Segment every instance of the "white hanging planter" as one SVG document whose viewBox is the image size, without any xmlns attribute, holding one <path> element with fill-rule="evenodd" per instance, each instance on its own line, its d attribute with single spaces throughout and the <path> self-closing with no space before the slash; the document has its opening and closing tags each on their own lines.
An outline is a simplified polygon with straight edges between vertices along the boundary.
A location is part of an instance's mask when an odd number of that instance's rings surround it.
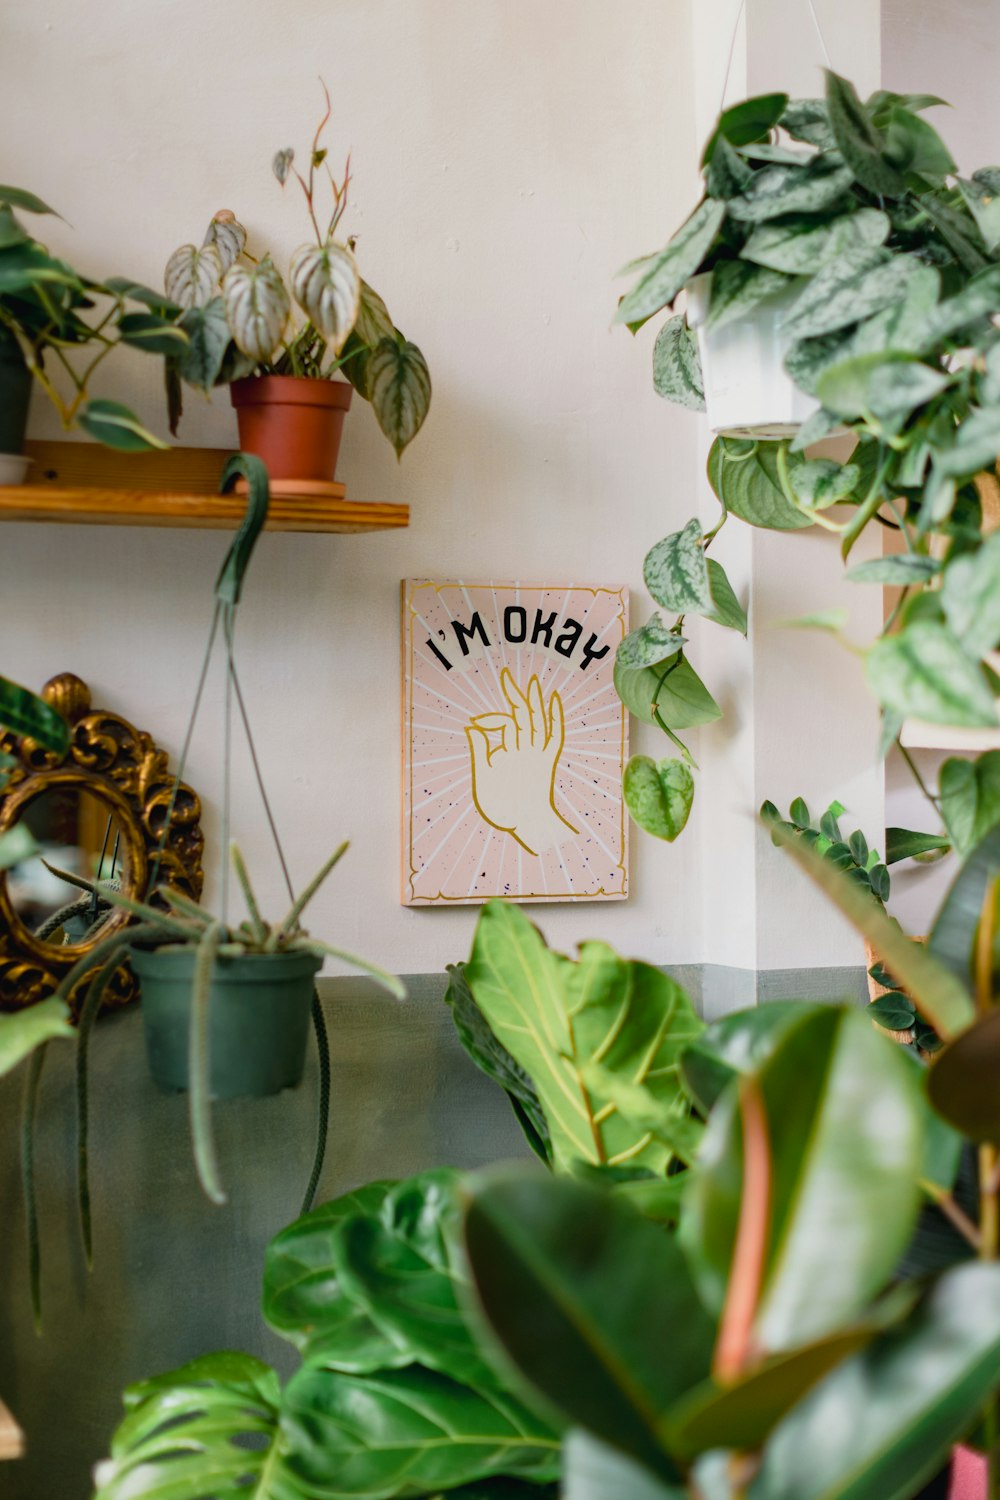
<svg viewBox="0 0 1000 1500">
<path fill-rule="evenodd" d="M 706 327 L 711 296 L 712 272 L 695 276 L 687 285 L 687 322 L 697 335 L 708 419 L 711 429 L 718 435 L 779 441 L 794 436 L 800 425 L 820 407 L 817 400 L 799 389 L 784 368 L 784 358 L 794 340 L 781 331 L 781 317 L 799 291 L 779 294 L 751 310 L 747 315 L 714 329 Z"/>
</svg>

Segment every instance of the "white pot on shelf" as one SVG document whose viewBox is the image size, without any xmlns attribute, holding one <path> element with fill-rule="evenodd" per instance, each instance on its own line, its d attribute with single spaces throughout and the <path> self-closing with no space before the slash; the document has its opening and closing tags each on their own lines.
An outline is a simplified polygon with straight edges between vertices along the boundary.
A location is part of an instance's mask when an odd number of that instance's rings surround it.
<svg viewBox="0 0 1000 1500">
<path fill-rule="evenodd" d="M 0 453 L 0 486 L 19 486 L 24 484 L 31 459 L 19 454 Z"/>
<path fill-rule="evenodd" d="M 709 426 L 718 435 L 779 441 L 794 436 L 800 425 L 820 407 L 817 400 L 799 389 L 784 368 L 784 359 L 794 339 L 781 332 L 781 317 L 799 291 L 781 293 L 752 309 L 747 315 L 713 330 L 707 327 L 713 273 L 709 272 L 694 277 L 687 285 L 687 321 L 697 336 Z"/>
</svg>

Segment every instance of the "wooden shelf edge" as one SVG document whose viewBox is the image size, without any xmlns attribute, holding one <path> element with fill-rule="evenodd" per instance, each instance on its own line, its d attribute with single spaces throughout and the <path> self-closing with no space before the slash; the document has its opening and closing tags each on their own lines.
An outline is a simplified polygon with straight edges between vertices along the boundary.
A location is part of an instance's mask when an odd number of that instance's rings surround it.
<svg viewBox="0 0 1000 1500">
<path fill-rule="evenodd" d="M 0 521 L 8 521 L 235 530 L 245 512 L 245 501 L 238 495 L 163 493 L 126 489 L 59 488 L 48 485 L 0 486 Z M 315 533 L 355 533 L 404 528 L 410 523 L 408 505 L 358 502 L 343 498 L 273 493 L 271 499 L 267 530 Z"/>
</svg>

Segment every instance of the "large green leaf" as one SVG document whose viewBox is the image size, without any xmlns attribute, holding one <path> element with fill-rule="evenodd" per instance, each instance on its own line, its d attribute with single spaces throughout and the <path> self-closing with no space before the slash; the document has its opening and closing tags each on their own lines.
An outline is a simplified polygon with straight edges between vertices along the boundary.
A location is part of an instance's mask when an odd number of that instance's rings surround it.
<svg viewBox="0 0 1000 1500">
<path fill-rule="evenodd" d="M 789 103 L 787 94 L 771 93 L 739 101 L 722 112 L 702 154 L 702 166 L 706 166 L 712 161 L 716 145 L 721 136 L 732 146 L 737 147 L 768 139 L 771 131 L 782 118 Z"/>
<path fill-rule="evenodd" d="M 116 450 L 127 452 L 141 452 L 153 449 L 166 449 L 168 445 L 146 429 L 133 412 L 122 404 L 111 400 L 94 398 L 88 401 L 78 417 L 79 426 L 98 441 Z"/>
<path fill-rule="evenodd" d="M 711 299 L 707 324 L 708 329 L 717 330 L 748 315 L 755 307 L 787 289 L 792 283 L 793 278 L 775 269 L 741 260 L 721 260 L 712 275 Z"/>
<path fill-rule="evenodd" d="M 62 1000 L 52 997 L 13 1014 L 0 1015 L 0 1077 L 10 1071 L 37 1047 L 55 1038 L 73 1038 L 76 1034 L 69 1022 L 69 1009 Z"/>
<path fill-rule="evenodd" d="M 289 272 L 292 295 L 321 336 L 339 353 L 358 318 L 361 299 L 361 280 L 353 252 L 348 246 L 330 241 L 323 245 L 306 244 L 298 248 L 292 256 Z"/>
<path fill-rule="evenodd" d="M 886 142 L 866 111 L 851 83 L 828 69 L 826 75 L 826 102 L 829 121 L 839 150 L 857 181 L 870 192 L 878 196 L 898 196 L 905 190 L 905 178 L 899 169 L 886 156 Z"/>
<path fill-rule="evenodd" d="M 975 659 L 981 657 L 1000 643 L 1000 531 L 985 538 L 975 552 L 963 554 L 951 560 L 945 569 L 941 581 L 941 601 L 949 627 L 967 654 Z"/>
<path fill-rule="evenodd" d="M 546 1180 L 508 1172 L 475 1187 L 467 1215 L 466 1242 L 476 1287 L 485 1313 L 511 1359 L 551 1405 L 607 1443 L 634 1456 L 670 1481 L 679 1474 L 661 1446 L 658 1431 L 661 1414 L 686 1391 L 707 1377 L 714 1338 L 713 1324 L 699 1301 L 677 1242 L 608 1193 L 566 1178 Z"/>
<path fill-rule="evenodd" d="M 653 385 L 657 394 L 689 409 L 705 411 L 704 386 L 696 335 L 688 326 L 684 316 L 678 315 L 669 319 L 659 331 L 653 347 Z"/>
<path fill-rule="evenodd" d="M 814 216 L 801 214 L 778 218 L 756 227 L 741 252 L 742 258 L 776 270 L 797 275 L 813 275 L 821 266 L 850 249 L 877 247 L 885 242 L 891 226 L 888 216 L 876 209 L 864 208 L 818 222 Z"/>
<path fill-rule="evenodd" d="M 618 1500 L 685 1500 L 689 1493 L 687 1489 L 665 1484 L 648 1469 L 578 1427 L 570 1432 L 564 1444 L 563 1455 L 564 1463 L 562 1500 L 608 1500 L 612 1496 Z"/>
<path fill-rule="evenodd" d="M 681 1058 L 681 1070 L 686 1090 L 698 1108 L 707 1116 L 727 1086 L 737 1077 L 756 1070 L 773 1051 L 783 1031 L 816 1007 L 805 1001 L 788 1000 L 770 1002 L 730 1014 L 711 1024 L 684 1051 Z"/>
<path fill-rule="evenodd" d="M 630 668 L 616 662 L 614 670 L 614 686 L 629 711 L 648 724 L 656 723 L 654 708 L 671 730 L 682 730 L 713 722 L 721 717 L 721 710 L 703 682 L 685 657 L 675 657 L 654 667 Z"/>
<path fill-rule="evenodd" d="M 748 191 L 726 204 L 732 219 L 749 224 L 757 224 L 790 214 L 817 214 L 842 204 L 851 185 L 851 172 L 834 157 L 816 157 L 805 165 L 774 163 L 756 173 Z"/>
<path fill-rule="evenodd" d="M 1000 1359 L 1000 1267 L 994 1264 L 971 1264 L 946 1272 L 901 1330 L 892 1331 L 843 1365 L 793 1409 L 766 1446 L 762 1468 L 748 1491 L 751 1500 L 911 1500 L 922 1484 L 945 1463 L 950 1447 L 968 1429 L 986 1398 L 995 1390 Z"/>
<path fill-rule="evenodd" d="M 784 530 L 801 529 L 813 523 L 784 496 L 777 475 L 777 444 L 733 442 L 718 437 L 713 443 L 708 457 L 707 474 L 713 490 L 728 510 L 749 524 L 770 529 Z"/>
<path fill-rule="evenodd" d="M 616 654 L 616 662 L 625 670 L 633 670 L 656 665 L 679 653 L 688 641 L 678 632 L 663 625 L 660 615 L 656 612 L 646 624 L 629 632 L 619 645 Z"/>
<path fill-rule="evenodd" d="M 277 1377 L 270 1368 L 249 1355 L 229 1353 L 201 1357 L 174 1371 L 129 1387 L 125 1393 L 126 1415 L 113 1437 L 111 1457 L 96 1466 L 94 1500 L 207 1500 L 308 1500 L 307 1491 L 290 1483 L 275 1468 L 284 1444 L 278 1424 L 280 1393 Z"/>
<path fill-rule="evenodd" d="M 448 965 L 449 983 L 444 999 L 450 1009 L 457 1033 L 465 1051 L 479 1069 L 505 1091 L 532 1151 L 547 1164 L 551 1164 L 551 1145 L 547 1122 L 531 1079 L 494 1035 L 473 997 L 465 975 L 465 965 Z"/>
<path fill-rule="evenodd" d="M 768 1239 L 752 1336 L 758 1348 L 769 1353 L 786 1351 L 827 1336 L 855 1318 L 887 1281 L 910 1236 L 919 1204 L 918 1174 L 922 1158 L 922 1110 L 918 1083 L 906 1062 L 854 1008 L 819 1007 L 780 1033 L 773 1051 L 755 1073 L 767 1126 L 771 1172 Z M 742 1197 L 742 1128 L 737 1089 L 729 1089 L 712 1112 L 681 1230 L 704 1298 L 720 1310 L 732 1273 Z M 859 1100 L 878 1097 L 878 1111 L 859 1108 Z"/>
<path fill-rule="evenodd" d="M 688 998 L 672 980 L 650 965 L 623 960 L 603 943 L 583 943 L 577 963 L 547 947 L 540 933 L 516 908 L 495 900 L 486 904 L 480 916 L 466 977 L 476 1002 L 495 1035 L 532 1079 L 549 1125 L 555 1164 L 564 1170 L 577 1160 L 665 1169 L 672 1153 L 649 1132 L 624 1117 L 613 1100 L 586 1086 L 583 1076 L 588 1065 L 599 1061 L 608 1072 L 644 1089 L 652 1105 L 668 1114 L 682 1096 L 677 1061 L 684 1047 L 702 1029 Z"/>
<path fill-rule="evenodd" d="M 280 344 L 291 310 L 289 295 L 279 272 L 269 257 L 265 256 L 260 263 L 250 266 L 231 264 L 222 281 L 222 296 L 227 322 L 237 348 L 256 362 L 263 363 L 271 359 Z"/>
<path fill-rule="evenodd" d="M 995 701 L 983 673 L 946 627 L 932 620 L 916 619 L 907 624 L 901 632 L 878 639 L 866 655 L 866 676 L 870 687 L 882 705 L 900 714 L 947 725 L 978 727 L 996 726 L 998 722 Z"/>
<path fill-rule="evenodd" d="M 70 727 L 66 719 L 38 695 L 4 677 L 0 677 L 0 726 L 16 734 L 33 740 L 45 749 L 61 758 L 68 752 L 70 740 Z"/>
<path fill-rule="evenodd" d="M 428 413 L 431 399 L 431 378 L 425 358 L 418 347 L 398 333 L 380 341 L 367 358 L 367 394 L 382 431 L 390 439 L 398 458 L 420 429 Z"/>
<path fill-rule="evenodd" d="M 864 247 L 848 250 L 823 266 L 809 282 L 783 317 L 782 326 L 787 336 L 801 339 L 835 332 L 872 315 L 905 297 L 909 278 L 918 272 L 921 263 L 916 258 L 899 254 L 890 256 L 884 249 Z"/>
<path fill-rule="evenodd" d="M 210 392 L 219 378 L 231 339 L 231 334 L 222 297 L 216 296 L 204 305 L 187 309 L 179 324 L 188 337 L 188 348 L 176 362 L 177 372 L 184 381 L 199 389 Z"/>
<path fill-rule="evenodd" d="M 311 1500 L 412 1500 L 500 1474 L 551 1482 L 559 1475 L 559 1436 L 520 1400 L 495 1388 L 482 1392 L 418 1366 L 362 1377 L 306 1367 L 291 1379 L 283 1395 L 281 1422 L 287 1450 L 281 1470 Z"/>
<path fill-rule="evenodd" d="M 963 855 L 969 853 L 1000 820 L 1000 749 L 984 753 L 974 760 L 952 757 L 943 762 L 939 775 L 939 793 L 941 814 L 957 851 Z"/>
<path fill-rule="evenodd" d="M 890 351 L 883 354 L 864 354 L 835 364 L 821 373 L 816 381 L 816 394 L 825 408 L 849 419 L 874 416 L 882 423 L 900 425 L 917 407 L 935 399 L 952 381 L 952 376 L 922 363 L 903 353 Z"/>
<path fill-rule="evenodd" d="M 697 518 L 693 518 L 681 531 L 668 536 L 656 544 L 646 555 L 643 570 L 645 584 L 654 601 L 672 612 L 703 612 L 712 606 L 707 567 L 702 541 L 702 528 Z"/>
<path fill-rule="evenodd" d="M 615 321 L 627 324 L 643 321 L 671 303 L 690 278 L 696 273 L 709 250 L 726 216 L 726 203 L 706 198 L 677 232 L 662 252 L 650 258 L 633 288 L 620 300 Z"/>
<path fill-rule="evenodd" d="M 623 775 L 623 794 L 631 817 L 646 832 L 668 842 L 675 841 L 686 825 L 694 799 L 694 779 L 688 766 L 680 759 L 666 759 L 657 763 L 650 757 L 640 755 L 630 758 Z"/>
<path fill-rule="evenodd" d="M 182 327 L 174 321 L 154 312 L 123 314 L 118 323 L 118 330 L 123 343 L 156 355 L 175 356 L 182 355 L 188 348 L 188 338 Z"/>
<path fill-rule="evenodd" d="M 709 559 L 707 565 L 712 603 L 712 607 L 705 612 L 708 619 L 746 635 L 748 627 L 746 611 L 740 603 L 721 564 L 714 559 Z"/>
</svg>

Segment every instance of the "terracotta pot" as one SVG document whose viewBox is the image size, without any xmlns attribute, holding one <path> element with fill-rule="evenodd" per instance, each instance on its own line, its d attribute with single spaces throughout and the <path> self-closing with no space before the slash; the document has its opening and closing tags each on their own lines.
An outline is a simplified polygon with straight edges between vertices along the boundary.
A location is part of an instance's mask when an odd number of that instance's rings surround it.
<svg viewBox="0 0 1000 1500">
<path fill-rule="evenodd" d="M 273 481 L 298 480 L 329 483 L 334 480 L 344 418 L 354 391 L 346 381 L 317 380 L 290 376 L 263 376 L 234 381 L 230 387 L 232 404 L 236 410 L 241 450 L 261 457 Z"/>
</svg>

